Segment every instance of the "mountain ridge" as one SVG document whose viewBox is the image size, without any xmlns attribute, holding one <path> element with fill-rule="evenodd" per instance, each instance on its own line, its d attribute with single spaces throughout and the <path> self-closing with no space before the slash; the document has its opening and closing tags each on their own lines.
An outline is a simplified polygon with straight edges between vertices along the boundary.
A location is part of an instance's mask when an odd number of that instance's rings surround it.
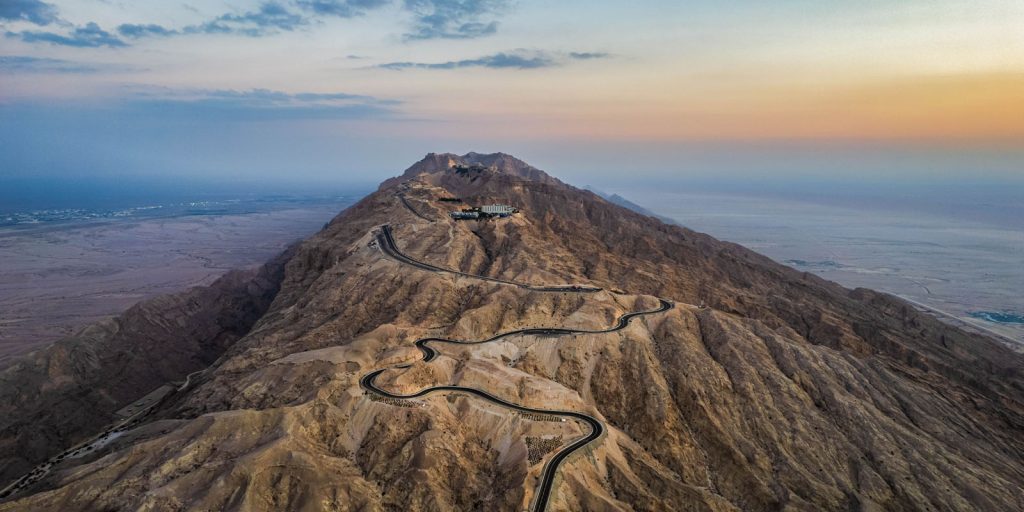
<svg viewBox="0 0 1024 512">
<path fill-rule="evenodd" d="M 556 183 L 565 185 L 561 181 L 515 157 L 501 152 L 489 154 L 483 154 L 472 151 L 463 155 L 459 155 L 452 153 L 429 153 L 422 159 L 411 166 L 400 176 L 383 181 L 379 190 L 392 187 L 402 182 L 416 177 L 421 174 L 443 174 L 458 165 L 467 166 L 483 166 L 487 172 L 495 172 L 519 177 L 529 181 L 552 184 Z"/>
<path fill-rule="evenodd" d="M 747 249 L 634 212 L 564 183 L 507 154 L 431 154 L 342 213 L 285 259 L 279 292 L 248 333 L 229 345 L 210 368 L 174 394 L 141 425 L 87 458 L 63 462 L 1 509 L 60 510 L 88 495 L 87 509 L 142 508 L 445 510 L 475 508 L 519 510 L 530 506 L 550 452 L 533 453 L 550 440 L 579 438 L 586 428 L 517 416 L 459 394 L 382 403 L 360 388 L 360 376 L 384 368 L 375 385 L 401 396 L 438 384 L 483 389 L 512 403 L 585 412 L 608 426 L 601 439 L 562 463 L 547 510 L 925 510 L 1000 510 L 1023 506 L 1024 400 L 1020 356 L 985 338 L 943 324 L 898 299 L 868 290 L 850 290 L 772 261 Z M 428 336 L 481 340 L 501 332 L 532 328 L 592 331 L 627 313 L 649 308 L 661 296 L 680 306 L 613 332 L 528 333 L 480 345 L 440 348 L 438 359 L 425 362 L 414 341 Z M 498 201 L 521 209 L 512 219 L 453 222 L 446 213 L 461 207 L 439 199 L 456 196 L 472 206 Z M 376 237 L 384 225 L 392 226 L 396 243 L 410 259 L 463 275 L 432 272 L 389 257 Z M 602 288 L 592 293 L 538 291 L 503 282 L 479 281 L 472 274 L 538 287 L 570 283 Z M 464 173 L 452 166 L 484 166 Z"/>
</svg>

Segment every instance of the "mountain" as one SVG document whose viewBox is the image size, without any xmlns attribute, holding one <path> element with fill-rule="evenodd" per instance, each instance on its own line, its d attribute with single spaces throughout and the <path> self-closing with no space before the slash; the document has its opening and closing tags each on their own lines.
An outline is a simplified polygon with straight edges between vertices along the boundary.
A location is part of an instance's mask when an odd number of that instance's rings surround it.
<svg viewBox="0 0 1024 512">
<path fill-rule="evenodd" d="M 103 337 L 105 359 L 81 349 L 92 370 L 115 380 L 124 372 L 152 373 L 182 347 L 214 346 L 188 364 L 136 384 L 137 393 L 112 396 L 105 410 L 110 427 L 97 427 L 97 419 L 22 458 L 40 465 L 7 495 L 0 510 L 1024 510 L 1024 358 L 993 341 L 939 322 L 901 299 L 864 289 L 849 290 L 737 246 L 618 206 L 591 192 L 574 188 L 507 154 L 431 154 L 336 217 L 319 233 L 269 265 L 258 282 L 241 288 L 270 301 L 245 310 L 259 317 L 250 322 L 231 322 L 233 335 L 196 329 L 198 310 L 216 317 L 239 309 L 218 299 L 176 312 L 154 308 L 133 312 L 162 326 L 159 344 L 146 339 L 148 331 Z M 15 380 L 2 380 L 8 415 L 32 419 L 5 426 L 4 441 L 62 425 L 61 413 L 46 414 L 31 398 L 54 388 L 72 405 L 109 382 L 65 373 L 48 374 L 44 363 L 63 347 L 59 344 L 33 356 L 35 377 L 12 394 Z M 520 211 L 508 218 L 455 221 L 446 214 L 467 207 L 504 203 Z M 175 385 L 120 420 L 109 414 L 169 380 Z M 67 353 L 65 365 L 81 365 L 76 351 Z"/>
<path fill-rule="evenodd" d="M 257 270 L 230 272 L 209 286 L 197 287 L 177 295 L 160 297 L 137 304 L 119 317 L 92 325 L 70 337 L 20 359 L 0 370 L 0 486 L 29 471 L 36 464 L 58 453 L 62 448 L 83 441 L 112 421 L 116 412 L 149 391 L 209 366 L 233 343 L 243 336 L 267 310 L 283 276 L 287 253 Z"/>
<path fill-rule="evenodd" d="M 584 187 L 585 190 L 595 193 L 613 204 L 626 208 L 634 212 L 650 217 L 654 217 L 667 224 L 677 224 L 674 220 L 657 214 L 625 198 L 618 194 L 608 194 L 590 187 Z"/>
</svg>

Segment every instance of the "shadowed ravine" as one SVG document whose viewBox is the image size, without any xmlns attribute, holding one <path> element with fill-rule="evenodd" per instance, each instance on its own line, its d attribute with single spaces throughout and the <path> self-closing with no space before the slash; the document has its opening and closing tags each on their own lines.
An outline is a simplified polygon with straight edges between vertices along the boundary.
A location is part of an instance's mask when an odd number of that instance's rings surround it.
<svg viewBox="0 0 1024 512">
<path fill-rule="evenodd" d="M 582 421 L 590 425 L 590 433 L 557 452 L 545 466 L 541 476 L 541 483 L 534 498 L 532 510 L 540 512 L 545 510 L 552 490 L 555 476 L 560 465 L 568 456 L 597 439 L 606 431 L 604 425 L 594 417 L 579 412 L 559 410 L 531 408 L 503 400 L 485 391 L 474 388 L 450 385 L 429 387 L 408 395 L 395 394 L 375 386 L 376 378 L 389 369 L 398 367 L 394 366 L 375 370 L 361 377 L 360 384 L 365 389 L 380 396 L 393 399 L 413 399 L 437 392 L 464 392 L 504 407 L 522 412 L 568 417 Z M 429 342 L 465 345 L 483 344 L 518 335 L 535 335 L 558 336 L 576 334 L 598 334 L 615 332 L 624 329 L 633 318 L 668 311 L 674 304 L 659 297 L 660 306 L 652 310 L 627 313 L 620 316 L 612 327 L 596 330 L 561 328 L 529 328 L 515 330 L 499 334 L 485 340 L 467 341 L 442 338 L 423 338 L 416 341 L 415 345 L 423 354 L 422 362 L 430 362 L 439 354 L 436 350 L 428 346 Z M 462 276 L 518 286 L 536 291 L 591 293 L 602 289 L 574 286 L 534 287 L 519 283 L 446 269 L 415 260 L 401 252 L 398 248 L 388 225 L 383 225 L 378 233 L 377 240 L 382 252 L 398 261 L 427 271 L 451 273 Z"/>
</svg>

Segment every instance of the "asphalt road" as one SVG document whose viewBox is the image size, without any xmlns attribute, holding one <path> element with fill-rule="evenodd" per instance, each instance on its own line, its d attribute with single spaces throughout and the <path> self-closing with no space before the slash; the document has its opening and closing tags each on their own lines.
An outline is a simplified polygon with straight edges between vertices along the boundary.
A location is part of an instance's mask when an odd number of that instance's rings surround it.
<svg viewBox="0 0 1024 512">
<path fill-rule="evenodd" d="M 364 388 L 379 395 L 396 399 L 410 399 L 436 392 L 449 391 L 464 392 L 517 411 L 568 417 L 583 421 L 590 426 L 592 432 L 555 454 L 545 467 L 534 504 L 534 510 L 543 511 L 546 507 L 558 467 L 565 458 L 601 436 L 605 428 L 597 419 L 582 413 L 570 411 L 535 409 L 511 403 L 478 389 L 455 386 L 438 386 L 425 389 L 411 395 L 395 395 L 372 385 L 374 381 L 386 368 L 369 373 L 361 378 L 361 384 Z M 136 426 L 171 396 L 184 391 L 190 387 L 192 378 L 206 369 L 189 374 L 181 385 L 161 400 L 116 424 L 95 437 L 66 450 L 34 468 L 31 472 L 12 482 L 0 491 L 0 500 L 32 485 L 46 475 L 53 466 L 68 458 L 93 450 L 93 446 L 113 434 L 118 434 Z M 415 343 L 424 355 L 423 362 L 429 362 L 437 356 L 437 352 L 427 345 L 431 342 L 468 345 L 486 343 L 517 335 L 546 335 L 595 334 L 613 332 L 625 328 L 634 317 L 658 313 L 673 308 L 671 302 L 659 298 L 661 305 L 653 310 L 627 313 L 619 317 L 615 325 L 604 330 L 590 330 L 559 328 L 529 328 L 502 333 L 485 340 L 473 341 L 464 341 L 441 338 L 424 338 Z M 377 236 L 379 246 L 385 254 L 400 262 L 428 271 L 447 273 L 493 282 L 511 285 L 532 291 L 590 293 L 599 292 L 601 288 L 571 285 L 559 286 L 533 286 L 508 280 L 471 274 L 435 266 L 412 259 L 398 249 L 389 226 L 384 224 Z M 405 206 L 422 219 L 431 221 L 412 208 L 403 196 L 399 196 Z M 396 368 L 409 368 L 407 364 Z"/>
<path fill-rule="evenodd" d="M 143 420 L 167 401 L 169 397 L 187 388 L 187 380 L 185 385 L 177 388 L 157 401 L 141 409 L 135 414 L 108 428 L 99 434 L 64 451 L 37 465 L 28 473 L 11 483 L 0 491 L 0 501 L 12 495 L 28 488 L 50 473 L 53 467 L 67 459 L 87 455 L 102 447 L 112 438 L 139 425 Z M 190 376 L 199 372 L 193 372 Z"/>
<path fill-rule="evenodd" d="M 605 427 L 596 419 L 581 412 L 535 409 L 508 402 L 481 390 L 457 386 L 439 386 L 425 389 L 415 394 L 406 396 L 392 394 L 373 385 L 374 379 L 387 369 L 381 369 L 363 376 L 360 384 L 368 390 L 382 396 L 398 399 L 409 399 L 440 391 L 459 391 L 468 393 L 508 408 L 523 412 L 569 417 L 586 422 L 591 428 L 590 434 L 574 442 L 556 454 L 545 467 L 540 488 L 535 501 L 534 510 L 543 512 L 548 501 L 556 472 L 561 462 L 569 455 L 602 435 Z M 424 338 L 415 343 L 424 355 L 423 362 L 429 362 L 437 356 L 437 352 L 427 345 L 432 342 L 469 345 L 486 343 L 517 335 L 548 335 L 593 334 L 613 332 L 625 328 L 634 317 L 662 312 L 674 307 L 672 303 L 659 298 L 661 306 L 653 310 L 623 314 L 612 327 L 600 330 L 592 330 L 557 328 L 527 328 L 499 334 L 485 340 L 465 341 L 440 338 Z M 29 473 L 16 480 L 0 491 L 0 499 L 26 488 L 39 480 L 49 472 L 52 467 L 67 458 L 92 450 L 92 446 L 112 434 L 123 432 L 137 425 L 168 398 L 163 398 L 91 439 L 65 451 L 37 466 Z M 379 244 L 384 253 L 400 262 L 428 271 L 447 273 L 493 282 L 511 285 L 534 291 L 590 293 L 597 292 L 602 288 L 569 285 L 565 286 L 532 286 L 512 281 L 461 272 L 431 265 L 408 257 L 397 248 L 389 226 L 384 225 L 377 237 Z M 189 388 L 192 378 L 204 369 L 187 375 L 181 386 L 168 396 L 181 392 Z M 406 201 L 404 197 L 399 196 L 408 208 L 422 218 Z"/>
<path fill-rule="evenodd" d="M 360 381 L 361 386 L 369 392 L 392 399 L 413 399 L 437 392 L 464 392 L 516 411 L 565 417 L 581 420 L 590 426 L 590 433 L 556 453 L 545 466 L 541 477 L 541 481 L 534 499 L 533 510 L 541 512 L 546 509 L 558 468 L 565 458 L 600 437 L 605 431 L 603 424 L 593 417 L 579 412 L 530 408 L 507 401 L 479 389 L 449 385 L 426 388 L 410 395 L 393 394 L 374 385 L 376 378 L 390 368 L 382 368 L 364 375 Z M 423 362 L 430 362 L 438 356 L 437 351 L 429 346 L 430 342 L 469 345 L 482 344 L 517 335 L 545 335 L 556 336 L 576 334 L 597 334 L 614 332 L 625 328 L 633 318 L 663 312 L 674 307 L 673 303 L 659 298 L 660 304 L 657 309 L 627 313 L 620 316 L 612 327 L 599 330 L 593 330 L 549 327 L 520 329 L 499 334 L 485 340 L 469 341 L 433 337 L 416 340 L 415 345 L 423 354 Z M 408 257 L 398 249 L 389 226 L 383 225 L 377 237 L 379 246 L 385 254 L 401 262 L 427 271 L 451 273 L 462 276 L 513 285 L 536 291 L 548 291 L 590 293 L 602 290 L 600 288 L 573 286 L 535 287 L 511 281 L 465 273 L 435 266 Z M 395 368 L 408 368 L 410 365 L 400 365 Z"/>
<path fill-rule="evenodd" d="M 429 222 L 433 222 L 433 219 L 427 217 L 418 212 L 407 200 L 403 194 L 398 194 L 398 197 L 408 210 L 409 210 L 415 215 L 420 218 Z"/>
<path fill-rule="evenodd" d="M 600 334 L 614 332 L 625 328 L 633 318 L 640 316 L 654 314 L 666 311 L 673 307 L 673 303 L 659 298 L 660 304 L 658 308 L 646 311 L 627 313 L 619 317 L 614 325 L 606 329 L 595 330 L 564 328 L 530 328 L 515 330 L 499 334 L 484 340 L 456 340 L 445 338 L 424 338 L 416 341 L 414 345 L 424 353 L 423 361 L 428 362 L 434 359 L 438 353 L 427 344 L 431 343 L 442 343 L 466 345 L 473 345 L 487 343 L 513 336 L 520 335 L 556 336 L 578 334 Z"/>
<path fill-rule="evenodd" d="M 35 467 L 29 472 L 0 490 L 0 499 L 4 499 L 31 486 L 47 475 L 54 466 L 67 459 L 90 453 L 98 446 L 102 446 L 112 435 L 117 435 L 137 426 L 149 415 L 160 408 L 172 396 L 189 388 L 193 377 L 208 370 L 209 367 L 191 373 L 187 375 L 182 385 L 175 387 L 173 391 L 165 395 L 157 401 L 141 409 L 136 413 L 109 427 L 101 433 L 62 452 Z"/>
<path fill-rule="evenodd" d="M 532 408 L 519 405 L 502 399 L 479 389 L 459 386 L 437 386 L 424 389 L 409 395 L 401 395 L 388 392 L 375 386 L 374 382 L 377 376 L 387 370 L 387 368 L 377 370 L 365 375 L 360 382 L 365 389 L 381 396 L 396 399 L 413 399 L 437 392 L 462 392 L 470 394 L 507 408 L 522 412 L 568 417 L 580 420 L 590 425 L 590 433 L 586 436 L 579 439 L 554 455 L 544 469 L 541 482 L 534 501 L 534 511 L 545 511 L 558 467 L 564 459 L 574 452 L 600 437 L 604 432 L 604 426 L 596 418 L 582 413 L 571 411 Z"/>
<path fill-rule="evenodd" d="M 572 285 L 558 286 L 535 286 L 504 279 L 466 273 L 433 265 L 412 259 L 406 255 L 397 247 L 389 225 L 383 225 L 377 236 L 379 247 L 389 256 L 401 262 L 427 271 L 453 274 L 487 281 L 515 286 L 533 291 L 546 292 L 567 292 L 590 293 L 601 291 L 601 288 Z"/>
</svg>

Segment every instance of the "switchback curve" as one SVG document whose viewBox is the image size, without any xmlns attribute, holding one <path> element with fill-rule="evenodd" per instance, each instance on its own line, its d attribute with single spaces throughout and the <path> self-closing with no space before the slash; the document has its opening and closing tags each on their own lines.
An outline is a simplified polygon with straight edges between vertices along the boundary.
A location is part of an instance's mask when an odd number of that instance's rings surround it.
<svg viewBox="0 0 1024 512">
<path fill-rule="evenodd" d="M 389 256 L 398 261 L 427 271 L 452 274 L 492 282 L 516 286 L 527 290 L 542 292 L 566 292 L 589 293 L 599 292 L 603 288 L 574 285 L 554 286 L 536 286 L 509 280 L 487 276 L 472 274 L 437 266 L 414 259 L 404 254 L 396 245 L 389 225 L 385 224 L 380 229 L 377 235 L 377 241 L 382 251 Z"/>
<path fill-rule="evenodd" d="M 510 402 L 475 388 L 447 385 L 429 387 L 408 395 L 395 394 L 375 386 L 375 379 L 389 368 L 382 368 L 365 374 L 360 380 L 360 385 L 369 392 L 391 399 L 413 399 L 437 392 L 464 392 L 507 408 L 522 412 L 567 417 L 580 420 L 590 425 L 590 433 L 557 452 L 544 467 L 533 504 L 533 511 L 543 512 L 546 508 L 558 468 L 565 458 L 603 435 L 606 427 L 595 418 L 581 412 L 531 408 Z M 438 352 L 427 345 L 431 342 L 467 345 L 483 344 L 516 335 L 540 335 L 599 334 L 613 332 L 624 329 L 633 318 L 663 312 L 675 307 L 672 302 L 659 298 L 659 307 L 651 310 L 626 313 L 620 316 L 614 325 L 606 329 L 594 330 L 563 328 L 529 328 L 505 332 L 484 340 L 467 341 L 433 337 L 419 339 L 414 343 L 423 354 L 422 362 L 429 362 L 436 358 Z M 487 281 L 513 285 L 534 291 L 592 293 L 602 290 L 599 288 L 574 286 L 562 287 L 536 287 L 502 279 L 476 275 L 439 267 L 413 259 L 400 251 L 396 245 L 389 225 L 383 225 L 377 235 L 378 245 L 385 254 L 400 262 L 428 271 L 449 273 Z M 409 365 L 394 366 L 403 369 Z"/>
</svg>

